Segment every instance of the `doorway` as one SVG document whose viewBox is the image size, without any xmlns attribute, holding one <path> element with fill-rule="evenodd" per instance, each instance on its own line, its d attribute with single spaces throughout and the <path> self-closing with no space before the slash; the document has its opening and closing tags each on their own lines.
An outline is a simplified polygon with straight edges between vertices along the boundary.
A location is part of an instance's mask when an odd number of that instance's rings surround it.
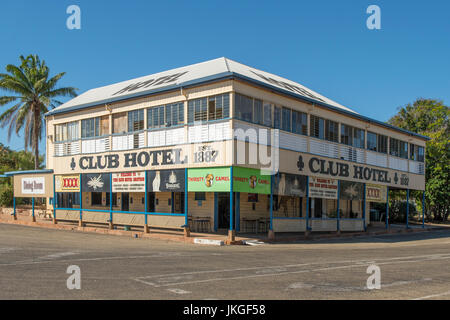
<svg viewBox="0 0 450 320">
<path fill-rule="evenodd" d="M 221 229 L 229 229 L 230 225 L 230 193 L 228 192 L 218 192 L 217 194 L 218 208 L 218 228 Z M 233 194 L 234 198 L 233 205 L 233 227 L 235 230 L 236 222 L 235 207 L 236 201 L 236 197 L 234 192 Z"/>
<path fill-rule="evenodd" d="M 155 192 L 149 192 L 148 195 L 147 206 L 146 210 L 148 211 L 146 212 L 155 212 Z"/>
<path fill-rule="evenodd" d="M 129 211 L 129 193 L 122 193 L 121 208 L 122 211 Z"/>
</svg>

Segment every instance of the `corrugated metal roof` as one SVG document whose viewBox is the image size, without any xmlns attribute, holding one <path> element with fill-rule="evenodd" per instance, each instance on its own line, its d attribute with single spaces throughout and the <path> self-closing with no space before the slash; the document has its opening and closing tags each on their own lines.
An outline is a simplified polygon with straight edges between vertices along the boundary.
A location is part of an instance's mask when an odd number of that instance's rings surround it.
<svg viewBox="0 0 450 320">
<path fill-rule="evenodd" d="M 308 100 L 332 106 L 349 112 L 356 113 L 356 112 L 312 90 L 305 87 L 300 84 L 273 74 L 247 66 L 223 57 L 204 62 L 170 70 L 110 85 L 89 90 L 48 112 L 46 115 L 50 115 L 105 103 L 110 103 L 116 101 L 140 96 L 151 93 L 168 90 L 186 85 L 191 85 L 209 80 L 235 75 L 280 89 L 305 98 Z"/>
</svg>

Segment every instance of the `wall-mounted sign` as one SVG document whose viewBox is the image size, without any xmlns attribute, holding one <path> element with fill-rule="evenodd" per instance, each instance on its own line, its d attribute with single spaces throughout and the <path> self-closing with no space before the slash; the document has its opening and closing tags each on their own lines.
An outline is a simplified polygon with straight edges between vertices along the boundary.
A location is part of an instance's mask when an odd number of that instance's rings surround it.
<svg viewBox="0 0 450 320">
<path fill-rule="evenodd" d="M 338 199 L 337 198 L 338 180 L 334 179 L 321 178 L 315 177 L 309 177 L 309 197 L 312 198 Z"/>
<path fill-rule="evenodd" d="M 302 175 L 297 175 L 284 173 L 280 173 L 273 176 L 274 184 L 273 193 L 277 195 L 297 196 L 302 197 L 306 196 L 306 183 L 307 177 Z"/>
<path fill-rule="evenodd" d="M 148 177 L 147 190 L 153 192 L 184 192 L 185 188 L 185 169 L 175 169 L 173 170 L 166 170 L 148 171 Z"/>
<path fill-rule="evenodd" d="M 387 187 L 385 186 L 380 185 L 366 184 L 366 199 L 367 201 L 376 202 L 386 202 L 387 196 L 386 198 L 387 191 Z"/>
<path fill-rule="evenodd" d="M 126 172 L 122 173 L 112 173 L 112 192 L 145 192 L 145 172 Z"/>
<path fill-rule="evenodd" d="M 271 175 L 261 175 L 261 170 L 257 169 L 238 167 L 233 167 L 233 190 L 236 192 L 259 193 L 260 194 L 270 194 Z"/>
<path fill-rule="evenodd" d="M 103 173 L 90 173 L 88 174 L 83 174 L 82 177 L 82 192 L 109 192 L 110 190 L 110 178 L 109 174 Z"/>
<path fill-rule="evenodd" d="M 340 193 L 339 198 L 343 200 L 363 200 L 363 192 L 364 187 L 362 183 L 347 181 L 340 181 Z"/>
<path fill-rule="evenodd" d="M 65 176 L 59 175 L 55 175 L 55 192 L 79 192 L 80 190 L 80 182 L 79 175 L 71 175 Z"/>
<path fill-rule="evenodd" d="M 230 167 L 222 167 L 220 168 L 196 168 L 188 169 L 188 192 L 230 192 Z"/>
<path fill-rule="evenodd" d="M 23 194 L 34 195 L 44 195 L 45 193 L 45 178 L 43 177 L 34 177 L 32 178 L 28 177 L 26 178 L 22 178 L 21 181 L 21 190 Z"/>
</svg>

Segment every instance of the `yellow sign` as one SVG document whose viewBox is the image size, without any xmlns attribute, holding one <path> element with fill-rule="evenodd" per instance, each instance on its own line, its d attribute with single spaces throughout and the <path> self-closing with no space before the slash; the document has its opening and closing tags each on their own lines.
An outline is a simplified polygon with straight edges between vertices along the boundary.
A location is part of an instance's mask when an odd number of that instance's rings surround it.
<svg viewBox="0 0 450 320">
<path fill-rule="evenodd" d="M 376 202 L 386 202 L 387 187 L 386 186 L 370 184 L 366 184 L 366 199 L 367 201 Z"/>
<path fill-rule="evenodd" d="M 58 192 L 79 192 L 80 190 L 80 182 L 79 175 L 61 176 L 56 175 L 55 178 L 55 191 Z"/>
</svg>

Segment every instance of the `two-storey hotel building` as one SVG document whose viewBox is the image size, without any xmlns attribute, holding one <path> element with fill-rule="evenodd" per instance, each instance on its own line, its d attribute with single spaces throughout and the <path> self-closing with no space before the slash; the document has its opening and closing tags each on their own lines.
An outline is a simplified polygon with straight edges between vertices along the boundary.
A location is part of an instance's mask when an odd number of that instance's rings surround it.
<svg viewBox="0 0 450 320">
<path fill-rule="evenodd" d="M 183 226 L 197 231 L 266 232 L 343 231 L 363 231 L 370 222 L 370 207 L 372 202 L 387 202 L 388 189 L 425 190 L 424 145 L 428 138 L 364 116 L 325 97 L 297 83 L 225 58 L 220 58 L 90 90 L 46 113 L 46 175 L 48 205 L 54 207 L 54 219 L 115 225 L 154 227 L 179 228 Z"/>
</svg>

